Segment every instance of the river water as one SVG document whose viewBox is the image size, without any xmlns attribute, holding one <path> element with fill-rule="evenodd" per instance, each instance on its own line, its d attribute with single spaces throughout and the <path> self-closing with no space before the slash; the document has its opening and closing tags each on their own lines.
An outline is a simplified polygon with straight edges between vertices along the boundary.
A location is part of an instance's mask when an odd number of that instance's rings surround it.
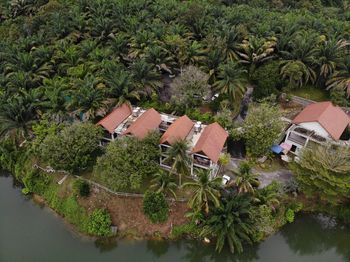
<svg viewBox="0 0 350 262">
<path fill-rule="evenodd" d="M 269 238 L 261 244 L 246 248 L 244 254 L 239 256 L 233 256 L 227 250 L 217 255 L 212 246 L 207 246 L 194 241 L 164 242 L 158 241 L 121 241 L 101 244 L 88 239 L 83 239 L 72 232 L 60 217 L 56 216 L 50 209 L 38 206 L 28 197 L 22 195 L 19 187 L 14 184 L 11 176 L 0 176 L 0 262 L 98 262 L 117 261 L 124 262 L 133 261 L 137 262 L 162 261 L 170 262 L 175 261 L 267 261 L 271 262 L 275 261 L 292 262 L 300 261 L 325 262 L 350 261 L 350 230 L 332 220 L 325 217 L 306 215 L 297 218 L 295 223 L 285 226 L 283 230 Z"/>
</svg>

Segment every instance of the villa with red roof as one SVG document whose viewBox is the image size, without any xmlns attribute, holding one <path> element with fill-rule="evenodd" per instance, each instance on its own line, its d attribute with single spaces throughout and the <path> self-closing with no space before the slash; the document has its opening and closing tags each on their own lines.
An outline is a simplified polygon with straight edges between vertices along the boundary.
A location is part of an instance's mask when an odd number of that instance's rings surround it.
<svg viewBox="0 0 350 262">
<path fill-rule="evenodd" d="M 292 124 L 287 131 L 284 143 L 285 148 L 287 144 L 291 153 L 298 155 L 301 149 L 307 146 L 311 142 L 319 144 L 327 143 L 328 142 L 339 145 L 350 145 L 348 133 L 347 131 L 350 123 L 350 117 L 339 107 L 334 105 L 330 102 L 320 102 L 308 105 L 293 119 Z"/>
<path fill-rule="evenodd" d="M 180 117 L 159 113 L 153 108 L 146 110 L 137 107 L 133 108 L 125 104 L 118 107 L 96 124 L 101 126 L 105 131 L 105 136 L 101 144 L 112 141 L 119 137 L 130 135 L 142 139 L 150 132 L 155 130 L 159 131 L 162 135 L 160 139 L 159 146 L 161 154 L 160 161 L 160 166 L 167 169 L 171 169 L 171 159 L 169 159 L 167 152 L 177 140 L 185 140 L 189 147 L 188 153 L 191 159 L 191 174 L 195 175 L 196 168 L 209 170 L 212 177 L 216 175 L 220 166 L 218 162 L 220 155 L 223 151 L 228 134 L 218 123 L 213 123 L 207 126 L 198 121 L 193 121 L 185 115 Z"/>
</svg>

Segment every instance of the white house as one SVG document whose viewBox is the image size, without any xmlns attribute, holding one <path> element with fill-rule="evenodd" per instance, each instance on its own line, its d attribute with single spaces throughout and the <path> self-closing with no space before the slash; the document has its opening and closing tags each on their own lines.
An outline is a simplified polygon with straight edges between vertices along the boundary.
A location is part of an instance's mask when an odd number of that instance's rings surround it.
<svg viewBox="0 0 350 262">
<path fill-rule="evenodd" d="M 308 105 L 294 118 L 291 125 L 286 132 L 286 136 L 283 145 L 289 145 L 291 154 L 298 155 L 301 149 L 307 146 L 311 142 L 320 144 L 327 143 L 331 143 L 339 145 L 350 145 L 349 136 L 346 131 L 349 127 L 350 119 L 348 115 L 339 107 L 334 105 L 330 102 L 321 102 Z"/>
</svg>

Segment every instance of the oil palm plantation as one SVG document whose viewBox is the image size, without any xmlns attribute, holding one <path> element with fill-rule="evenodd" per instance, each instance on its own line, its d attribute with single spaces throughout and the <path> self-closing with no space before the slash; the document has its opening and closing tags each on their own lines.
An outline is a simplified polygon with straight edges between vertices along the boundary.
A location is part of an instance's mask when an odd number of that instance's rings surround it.
<svg viewBox="0 0 350 262">
<path fill-rule="evenodd" d="M 255 190 L 259 185 L 258 175 L 252 173 L 251 166 L 248 162 L 242 162 L 239 167 L 238 171 L 231 171 L 235 174 L 235 178 L 231 184 L 238 188 L 238 194 L 250 193 L 253 194 L 255 193 Z"/>
<path fill-rule="evenodd" d="M 182 180 L 182 176 L 185 175 L 189 175 L 190 171 L 190 158 L 188 154 L 189 147 L 186 140 L 177 140 L 171 147 L 167 152 L 167 157 L 166 161 L 167 161 L 172 164 L 171 165 L 171 171 L 179 176 L 179 186 L 181 186 Z"/>
<path fill-rule="evenodd" d="M 327 89 L 331 89 L 337 87 L 346 90 L 348 98 L 350 97 L 350 57 L 346 56 L 343 61 L 343 62 L 339 64 L 339 67 L 336 72 L 333 73 L 333 74 L 327 82 Z"/>
<path fill-rule="evenodd" d="M 37 105 L 39 101 L 36 92 L 33 91 L 29 92 L 23 90 L 14 95 L 10 98 L 1 97 L 0 103 L 0 137 L 7 136 L 13 136 L 11 135 L 19 136 L 20 139 L 25 139 L 29 137 L 32 123 L 37 117 L 36 113 Z"/>
<path fill-rule="evenodd" d="M 220 71 L 218 76 L 218 80 L 214 84 L 214 89 L 218 90 L 222 95 L 226 95 L 229 98 L 230 102 L 234 102 L 237 97 L 243 95 L 246 89 L 246 84 L 248 83 L 247 78 L 247 70 L 246 70 L 239 66 L 239 64 L 234 62 L 229 62 L 225 64 L 222 64 L 219 68 Z"/>
<path fill-rule="evenodd" d="M 160 169 L 155 175 L 154 173 L 154 178 L 152 179 L 152 183 L 151 187 L 155 189 L 157 192 L 170 193 L 176 200 L 176 195 L 175 191 L 177 188 L 174 177 L 170 172 Z"/>
<path fill-rule="evenodd" d="M 335 38 L 331 38 L 322 42 L 316 50 L 317 51 L 316 62 L 318 64 L 320 73 L 319 71 L 320 76 L 324 79 L 326 79 L 335 72 L 337 64 L 340 64 L 341 60 L 342 51 L 348 46 L 349 46 L 350 42 L 340 39 Z"/>
<path fill-rule="evenodd" d="M 213 210 L 206 222 L 201 233 L 201 236 L 215 238 L 216 240 L 216 251 L 221 252 L 226 243 L 232 253 L 241 253 L 243 250 L 243 243 L 252 243 L 252 229 L 253 223 L 251 220 L 251 201 L 246 195 L 239 195 L 229 199 L 224 199 L 222 202 L 222 206 Z"/>
<path fill-rule="evenodd" d="M 198 178 L 196 181 L 184 183 L 183 186 L 185 188 L 187 187 L 193 189 L 193 194 L 188 203 L 190 207 L 196 212 L 204 211 L 207 215 L 209 213 L 211 204 L 213 204 L 217 209 L 220 205 L 220 188 L 222 180 L 221 177 L 216 177 L 212 179 L 211 178 L 208 170 L 198 170 L 197 177 Z"/>
<path fill-rule="evenodd" d="M 74 84 L 76 89 L 69 94 L 71 98 L 70 102 L 68 104 L 68 108 L 72 110 L 79 116 L 81 120 L 86 120 L 93 119 L 97 116 L 101 116 L 105 115 L 109 108 L 110 104 L 110 100 L 106 99 L 105 94 L 105 90 L 104 85 L 100 84 L 99 79 L 96 79 L 93 75 L 89 75 L 82 79 L 78 79 Z"/>
</svg>

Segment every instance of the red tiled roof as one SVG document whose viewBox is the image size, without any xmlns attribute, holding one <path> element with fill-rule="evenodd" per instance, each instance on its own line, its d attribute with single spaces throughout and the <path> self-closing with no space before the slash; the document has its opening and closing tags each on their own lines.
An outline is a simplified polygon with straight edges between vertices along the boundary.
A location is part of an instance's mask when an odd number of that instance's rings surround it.
<svg viewBox="0 0 350 262">
<path fill-rule="evenodd" d="M 308 122 L 318 122 L 330 135 L 334 140 L 338 140 L 350 122 L 349 116 L 339 107 L 334 105 L 330 102 L 321 102 L 317 103 L 311 104 L 306 107 L 294 118 L 293 123 L 298 124 Z"/>
<path fill-rule="evenodd" d="M 228 134 L 219 124 L 215 122 L 207 126 L 203 131 L 195 146 L 192 151 L 192 153 L 200 153 L 205 155 L 215 163 L 217 163 L 218 159 L 226 141 Z"/>
<path fill-rule="evenodd" d="M 170 125 L 170 126 L 160 139 L 160 143 L 162 144 L 166 143 L 170 145 L 171 145 L 177 140 L 181 140 L 185 139 L 190 132 L 194 124 L 186 115 L 184 115 L 176 120 L 175 122 Z"/>
<path fill-rule="evenodd" d="M 130 126 L 123 134 L 123 135 L 127 134 L 131 134 L 139 138 L 139 139 L 143 139 L 148 133 L 150 131 L 154 130 L 158 128 L 161 122 L 161 116 L 155 109 L 151 108 L 145 112 L 137 119 Z"/>
<path fill-rule="evenodd" d="M 108 132 L 112 134 L 115 130 L 126 118 L 130 116 L 132 112 L 130 106 L 126 104 L 124 104 L 114 109 L 113 111 L 98 122 L 97 125 L 100 125 L 105 128 Z"/>
</svg>

